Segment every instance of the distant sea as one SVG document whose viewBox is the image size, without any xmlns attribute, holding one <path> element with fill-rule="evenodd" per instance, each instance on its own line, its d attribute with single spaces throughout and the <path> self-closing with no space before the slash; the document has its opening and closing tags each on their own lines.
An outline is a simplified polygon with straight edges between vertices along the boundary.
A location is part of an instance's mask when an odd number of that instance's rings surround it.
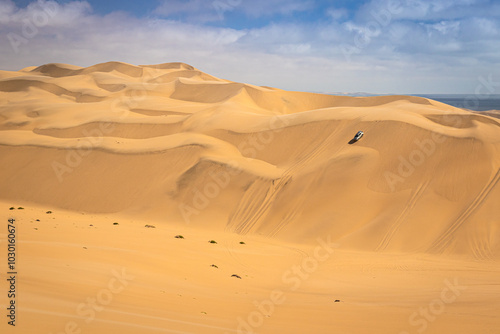
<svg viewBox="0 0 500 334">
<path fill-rule="evenodd" d="M 427 95 L 413 95 L 431 99 L 454 106 L 455 107 L 468 109 L 476 111 L 500 110 L 500 95 L 478 96 L 471 94 L 429 94 Z"/>
<path fill-rule="evenodd" d="M 382 94 L 385 95 L 407 95 L 423 97 L 438 101 L 458 108 L 462 108 L 477 111 L 500 110 L 500 94 L 483 95 L 465 94 Z M 345 96 L 361 97 L 378 96 L 382 96 L 379 94 L 374 94 L 362 92 L 352 93 L 337 92 L 335 93 L 328 93 L 326 94 Z"/>
</svg>

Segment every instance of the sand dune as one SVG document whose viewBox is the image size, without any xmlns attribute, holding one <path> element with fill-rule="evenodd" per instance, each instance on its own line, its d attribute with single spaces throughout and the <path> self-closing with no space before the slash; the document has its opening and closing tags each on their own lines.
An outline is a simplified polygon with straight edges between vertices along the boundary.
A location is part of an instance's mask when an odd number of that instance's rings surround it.
<svg viewBox="0 0 500 334">
<path fill-rule="evenodd" d="M 332 233 L 347 246 L 369 250 L 448 251 L 498 257 L 500 244 L 497 235 L 471 240 L 476 229 L 492 230 L 500 192 L 496 186 L 500 166 L 498 120 L 470 113 L 424 98 L 400 96 L 357 98 L 289 92 L 224 81 L 202 73 L 186 64 L 176 63 L 145 67 L 112 62 L 84 68 L 60 64 L 43 65 L 29 71 L 23 76 L 6 76 L 0 83 L 3 121 L 0 142 L 5 153 L 15 147 L 16 155 L 29 156 L 35 163 L 13 158 L 13 154 L 2 154 L 4 168 L 1 183 L 6 192 L 3 198 L 91 212 L 116 212 L 119 203 L 135 203 L 121 209 L 139 212 L 143 209 L 164 211 L 163 205 L 153 209 L 146 203 L 161 202 L 172 208 L 168 213 L 172 220 L 182 222 L 186 215 L 175 206 L 183 205 L 198 211 L 193 205 L 197 190 L 211 185 L 210 172 L 230 177 L 228 184 L 217 185 L 218 196 L 210 201 L 203 213 L 188 218 L 195 223 L 214 213 L 224 218 L 228 229 L 261 234 L 296 242 L 310 242 L 320 233 Z M 162 164 L 165 172 L 179 177 L 175 183 L 156 178 L 157 174 L 147 174 L 157 190 L 150 193 L 140 190 L 144 181 L 137 171 L 129 168 L 132 161 L 147 159 L 154 165 Z M 94 184 L 102 184 L 104 180 L 116 184 L 126 183 L 135 192 L 129 193 L 110 188 L 103 199 L 92 190 Z M 41 184 L 42 175 L 50 196 L 42 196 L 28 188 L 18 187 L 29 178 L 29 184 Z M 93 193 L 93 201 L 76 201 L 62 205 L 61 198 L 73 197 L 75 191 L 82 194 Z M 365 130 L 365 137 L 354 145 L 347 144 L 357 130 Z M 245 186 L 226 169 L 248 173 Z M 428 233 L 416 239 L 414 233 L 426 224 Z M 104 171 L 98 174 L 89 170 L 90 162 Z M 471 213 L 461 213 L 466 207 L 472 207 Z M 300 205 L 293 204 L 300 192 Z M 158 110 L 155 114 L 144 110 Z"/>
<path fill-rule="evenodd" d="M 321 236 L 331 238 L 341 255 L 335 263 L 328 262 L 302 292 L 291 291 L 282 311 L 254 332 L 268 333 L 289 332 L 305 333 L 307 328 L 285 323 L 291 315 L 306 317 L 314 333 L 331 333 L 336 326 L 344 333 L 398 333 L 408 327 L 407 314 L 433 295 L 408 290 L 396 279 L 404 270 L 385 269 L 387 263 L 431 272 L 428 282 L 405 276 L 408 281 L 432 290 L 456 268 L 439 271 L 438 267 L 454 261 L 472 269 L 463 279 L 474 285 L 474 272 L 486 271 L 483 280 L 487 285 L 498 272 L 497 262 L 500 258 L 500 121 L 493 114 L 476 114 L 424 98 L 406 96 L 348 97 L 286 91 L 222 80 L 183 63 L 138 66 L 113 61 L 84 68 L 65 64 L 49 64 L 16 72 L 0 71 L 0 197 L 5 207 L 23 205 L 30 211 L 15 211 L 27 232 L 23 247 L 26 256 L 27 294 L 32 297 L 25 315 L 48 331 L 55 331 L 54 322 L 73 316 L 63 305 L 76 303 L 95 287 L 91 280 L 102 281 L 104 268 L 129 253 L 139 264 L 142 252 L 146 252 L 150 263 L 162 262 L 158 252 L 187 252 L 161 269 L 151 269 L 146 263 L 134 265 L 118 262 L 143 274 L 114 310 L 89 326 L 94 334 L 120 328 L 121 333 L 153 332 L 198 333 L 238 332 L 233 319 L 252 310 L 251 298 L 264 298 L 281 283 L 265 280 L 310 255 Z M 469 314 L 468 305 L 455 305 L 431 328 L 435 332 L 472 333 L 499 327 L 500 322 L 489 301 L 475 295 L 465 298 L 487 310 L 488 321 L 471 314 L 459 322 L 453 312 Z M 73 283 L 61 289 L 70 299 L 43 292 L 63 263 L 72 263 L 82 257 L 80 243 L 95 247 L 90 259 L 69 266 L 88 270 L 88 276 L 69 270 L 67 279 Z M 199 305 L 191 301 L 179 306 L 172 295 L 166 306 L 144 286 L 162 286 L 154 274 L 168 282 L 170 292 L 183 291 L 193 299 L 197 295 L 216 312 L 213 318 L 200 314 Z M 226 277 L 184 282 L 184 277 L 211 276 L 210 257 L 253 277 L 247 297 L 233 297 L 242 291 L 228 270 Z M 226 242 L 227 253 L 190 241 L 184 249 L 172 243 L 172 234 L 181 229 L 198 239 L 210 232 Z M 375 284 L 385 297 L 366 291 L 370 303 L 354 292 L 356 284 L 368 284 L 367 265 L 374 275 L 392 281 L 398 291 L 390 297 L 391 285 L 382 281 Z M 353 303 L 342 306 L 331 324 L 331 301 L 320 299 L 335 293 Z M 50 226 L 35 223 L 44 208 L 62 212 Z M 124 231 L 107 227 L 117 218 L 130 222 Z M 138 232 L 152 248 L 147 253 L 133 237 Z M 245 251 L 235 245 L 242 237 L 255 243 Z M 228 306 L 206 291 L 211 290 L 228 299 L 237 298 Z M 367 308 L 369 304 L 388 305 L 387 314 Z M 361 327 L 354 314 L 364 314 L 371 326 Z M 351 140 L 357 131 L 364 130 L 364 137 L 354 144 Z M 157 228 L 143 232 L 144 221 L 154 222 Z M 104 232 L 97 240 L 90 223 Z M 393 299 L 400 293 L 409 295 L 405 302 Z M 52 227 L 57 238 L 41 233 Z M 336 269 L 343 270 L 335 280 L 329 276 Z M 72 221 L 82 234 L 72 235 Z M 59 262 L 51 262 L 52 253 L 68 253 L 56 256 Z M 72 294 L 76 285 L 84 289 L 78 295 Z M 50 302 L 56 305 L 46 310 L 43 305 Z M 48 254 L 38 253 L 42 244 Z M 169 243 L 160 246 L 167 234 Z"/>
</svg>

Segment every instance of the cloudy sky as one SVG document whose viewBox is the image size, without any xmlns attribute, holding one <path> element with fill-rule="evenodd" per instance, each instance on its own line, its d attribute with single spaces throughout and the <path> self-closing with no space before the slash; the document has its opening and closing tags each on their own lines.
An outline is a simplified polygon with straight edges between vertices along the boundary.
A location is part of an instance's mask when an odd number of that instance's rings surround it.
<svg viewBox="0 0 500 334">
<path fill-rule="evenodd" d="M 330 0 L 112 0 L 62 1 L 0 0 L 0 70 L 16 70 L 29 66 L 55 62 L 86 66 L 112 60 L 136 64 L 155 64 L 176 61 L 186 62 L 208 73 L 226 79 L 293 90 L 321 92 L 358 92 L 416 94 L 458 93 L 471 94 L 485 80 L 495 83 L 496 91 L 500 88 L 500 48 L 500 0 L 368 0 L 364 1 Z"/>
</svg>

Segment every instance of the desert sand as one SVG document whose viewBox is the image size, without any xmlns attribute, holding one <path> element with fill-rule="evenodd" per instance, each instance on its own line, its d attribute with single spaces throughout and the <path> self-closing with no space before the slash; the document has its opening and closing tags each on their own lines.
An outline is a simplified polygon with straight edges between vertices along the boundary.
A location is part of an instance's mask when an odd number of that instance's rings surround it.
<svg viewBox="0 0 500 334">
<path fill-rule="evenodd" d="M 14 71 L 0 71 L 0 199 L 2 280 L 0 284 L 2 318 L 1 333 L 365 333 L 498 333 L 500 326 L 500 120 L 493 117 L 496 112 L 477 114 L 424 98 L 405 96 L 349 97 L 287 91 L 218 79 L 184 63 L 138 66 L 111 61 L 85 68 L 63 64 L 51 64 Z M 16 326 L 8 325 L 7 245 L 9 217 L 16 220 Z M 360 129 L 365 134 L 357 143 L 351 140 Z"/>
</svg>

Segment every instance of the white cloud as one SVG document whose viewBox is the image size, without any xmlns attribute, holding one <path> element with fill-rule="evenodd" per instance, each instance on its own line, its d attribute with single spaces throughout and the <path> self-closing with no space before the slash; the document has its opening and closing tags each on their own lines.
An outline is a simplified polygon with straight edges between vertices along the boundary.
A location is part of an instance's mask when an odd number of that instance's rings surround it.
<svg viewBox="0 0 500 334">
<path fill-rule="evenodd" d="M 217 53 L 223 47 L 237 41 L 245 32 L 232 29 L 204 27 L 167 20 L 159 20 L 137 19 L 122 13 L 116 13 L 105 16 L 94 15 L 81 3 L 70 3 L 66 5 L 57 5 L 56 14 L 43 25 L 37 25 L 29 8 L 18 10 L 8 26 L 0 27 L 1 44 L 0 55 L 3 60 L 2 64 L 4 68 L 17 68 L 49 62 L 64 62 L 79 65 L 90 65 L 101 61 L 118 60 L 134 63 L 159 63 L 171 61 L 199 61 L 196 55 L 208 55 Z"/>
<path fill-rule="evenodd" d="M 156 9 L 160 16 L 149 18 L 137 18 L 124 13 L 114 13 L 103 16 L 95 13 L 86 1 L 72 1 L 61 4 L 51 1 L 41 1 L 24 8 L 17 8 L 12 1 L 0 1 L 0 55 L 2 69 L 16 70 L 28 66 L 52 62 L 59 62 L 85 66 L 106 61 L 115 60 L 138 64 L 153 64 L 174 61 L 183 61 L 214 75 L 232 80 L 279 87 L 285 89 L 315 91 L 358 91 L 406 93 L 426 92 L 473 91 L 477 75 L 483 73 L 488 74 L 495 67 L 500 46 L 500 26 L 494 12 L 481 15 L 484 1 L 470 4 L 471 0 L 462 0 L 458 9 L 449 5 L 450 1 L 438 0 L 433 4 L 429 1 L 406 0 L 409 7 L 393 13 L 389 19 L 381 9 L 388 9 L 386 1 L 373 1 L 362 7 L 351 21 L 345 22 L 347 11 L 331 12 L 318 22 L 286 23 L 279 21 L 257 28 L 240 30 L 203 24 L 218 16 L 210 1 L 204 2 L 200 10 L 196 5 L 202 3 L 196 0 L 180 1 L 168 1 L 172 6 L 178 2 L 179 7 Z M 276 0 L 266 2 L 262 0 L 248 1 L 220 0 L 235 5 L 234 10 L 249 16 L 255 15 L 290 14 L 311 9 L 311 2 Z M 409 8 L 416 11 L 410 15 L 418 16 L 432 12 L 435 18 L 431 20 L 409 19 Z M 204 21 L 179 20 L 175 15 L 204 15 Z M 459 17 L 460 6 L 478 15 Z M 347 57 L 341 46 L 351 47 L 353 52 Z M 376 18 L 369 11 L 378 10 Z"/>
<path fill-rule="evenodd" d="M 256 17 L 263 17 L 270 16 L 275 14 L 288 15 L 298 12 L 308 11 L 314 7 L 314 1 L 310 0 L 252 0 L 254 1 L 246 0 L 241 0 L 241 5 L 243 12 L 251 16 Z M 221 0 L 224 1 L 231 1 L 229 0 Z M 239 0 L 232 0 L 237 1 Z"/>
<path fill-rule="evenodd" d="M 500 36 L 500 21 L 488 18 L 471 17 L 473 18 L 463 20 L 462 22 L 464 34 L 467 38 L 474 39 L 481 35 L 481 39 L 498 39 Z"/>
<path fill-rule="evenodd" d="M 85 1 L 74 1 L 60 5 L 55 1 L 38 0 L 38 1 L 30 3 L 26 8 L 19 9 L 14 6 L 7 6 L 9 13 L 9 25 L 24 24 L 24 26 L 29 25 L 33 25 L 38 28 L 49 27 L 62 27 L 72 25 L 75 21 L 85 17 L 92 9 L 90 4 Z M 2 10 L 0 5 L 0 14 Z"/>
<path fill-rule="evenodd" d="M 15 5 L 12 1 L 8 0 L 0 2 L 0 24 L 6 24 L 10 21 L 10 17 L 15 10 Z"/>
<path fill-rule="evenodd" d="M 295 54 L 305 54 L 310 53 L 311 49 L 311 45 L 306 43 L 300 43 L 298 44 L 282 44 L 277 47 L 277 52 L 290 55 Z"/>
<path fill-rule="evenodd" d="M 174 17 L 181 16 L 185 17 L 188 21 L 195 22 L 202 22 L 200 23 L 218 21 L 223 19 L 224 12 L 233 10 L 234 6 L 222 2 L 219 5 L 220 0 L 211 1 L 197 0 L 169 0 L 167 1 L 162 1 L 160 5 L 154 10 L 155 14 L 166 18 L 174 16 Z"/>
<path fill-rule="evenodd" d="M 443 35 L 448 35 L 452 34 L 455 35 L 459 32 L 460 26 L 460 22 L 456 21 L 441 21 L 441 22 L 433 24 L 428 25 L 429 28 L 437 31 Z"/>
<path fill-rule="evenodd" d="M 154 13 L 166 18 L 177 17 L 181 17 L 191 22 L 203 22 L 222 21 L 232 12 L 238 12 L 252 18 L 259 18 L 272 16 L 276 14 L 285 15 L 289 15 L 296 12 L 306 11 L 313 8 L 314 2 L 310 0 L 247 0 L 163 0 L 160 4 L 154 11 Z"/>
<path fill-rule="evenodd" d="M 385 18 L 389 17 L 389 21 L 400 20 L 422 20 L 422 21 L 458 19 L 475 16 L 500 17 L 500 4 L 495 0 L 371 0 L 361 7 L 357 14 L 357 19 L 363 21 L 373 20 L 375 15 Z"/>
<path fill-rule="evenodd" d="M 326 13 L 329 17 L 335 21 L 338 21 L 347 17 L 348 16 L 348 12 L 346 9 L 342 8 L 338 9 L 334 8 L 331 8 L 327 10 Z"/>
</svg>

